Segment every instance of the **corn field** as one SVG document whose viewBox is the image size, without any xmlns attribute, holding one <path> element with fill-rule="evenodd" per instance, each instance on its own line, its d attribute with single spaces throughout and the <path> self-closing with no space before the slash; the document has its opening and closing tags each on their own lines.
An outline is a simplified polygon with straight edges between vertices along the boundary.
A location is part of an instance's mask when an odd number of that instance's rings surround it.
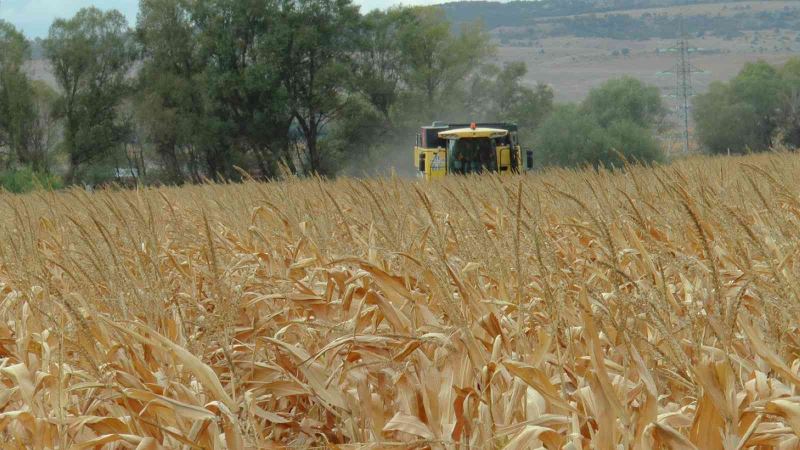
<svg viewBox="0 0 800 450">
<path fill-rule="evenodd" d="M 786 152 L 740 158 L 696 158 L 657 168 L 630 168 L 624 171 L 554 171 L 528 176 L 456 177 L 430 184 L 396 178 L 325 181 L 317 179 L 89 193 L 79 190 L 16 196 L 0 193 L 0 438 L 3 448 L 253 449 L 257 448 L 686 449 L 800 449 L 800 195 L 800 157 Z"/>
</svg>

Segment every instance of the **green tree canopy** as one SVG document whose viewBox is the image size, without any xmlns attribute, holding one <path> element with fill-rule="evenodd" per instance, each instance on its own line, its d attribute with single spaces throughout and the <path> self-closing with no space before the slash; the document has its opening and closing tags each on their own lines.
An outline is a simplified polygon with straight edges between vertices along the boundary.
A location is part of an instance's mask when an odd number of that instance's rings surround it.
<svg viewBox="0 0 800 450">
<path fill-rule="evenodd" d="M 11 24 L 0 19 L 0 68 L 4 69 L 9 68 L 20 68 L 24 62 L 28 57 L 30 50 L 29 45 L 24 35 L 20 32 Z"/>
<path fill-rule="evenodd" d="M 747 63 L 737 76 L 727 83 L 713 83 L 708 92 L 695 98 L 693 116 L 696 123 L 698 140 L 711 153 L 742 153 L 748 151 L 762 151 L 771 147 L 774 138 L 781 133 L 786 134 L 785 141 L 794 145 L 800 144 L 800 134 L 796 125 L 798 115 L 794 112 L 800 104 L 797 100 L 799 67 L 800 63 L 791 61 L 780 70 L 764 62 Z"/>
<path fill-rule="evenodd" d="M 654 135 L 655 129 L 663 119 L 665 112 L 656 88 L 627 77 L 619 80 L 612 80 L 593 90 L 581 105 L 568 105 L 560 107 L 546 119 L 536 133 L 536 153 L 541 166 L 579 167 L 584 165 L 614 167 L 621 167 L 626 161 L 632 163 L 648 163 L 664 161 L 664 153 Z"/>
<path fill-rule="evenodd" d="M 288 97 L 289 108 L 302 136 L 302 145 L 298 147 L 302 155 L 301 162 L 307 172 L 331 174 L 333 169 L 325 162 L 326 157 L 319 143 L 326 127 L 341 116 L 347 104 L 352 87 L 354 66 L 352 58 L 357 49 L 358 35 L 361 19 L 357 8 L 348 0 L 283 0 L 281 4 L 280 21 L 281 27 L 275 48 L 281 61 L 281 80 Z"/>
<path fill-rule="evenodd" d="M 204 103 L 203 74 L 204 63 L 199 54 L 198 33 L 192 22 L 189 0 L 141 0 L 136 32 L 136 36 L 142 51 L 142 64 L 138 74 L 137 87 L 139 94 L 135 97 L 136 119 L 144 131 L 146 139 L 154 145 L 156 154 L 166 172 L 165 182 L 182 183 L 188 170 L 193 178 L 198 179 L 198 170 L 194 150 L 201 141 L 199 137 L 203 131 Z"/>
<path fill-rule="evenodd" d="M 523 82 L 523 78 L 527 73 L 527 68 L 524 62 L 507 63 L 494 81 L 494 86 L 489 90 L 491 97 L 489 104 L 495 105 L 490 110 L 492 120 L 499 120 L 515 122 L 519 125 L 523 139 L 531 139 L 534 132 L 548 114 L 552 112 L 554 105 L 554 93 L 551 87 L 540 82 L 533 88 L 526 86 Z"/>
<path fill-rule="evenodd" d="M 655 86 L 649 86 L 637 79 L 627 76 L 621 78 L 608 81 L 599 87 L 591 90 L 582 107 L 585 112 L 592 114 L 603 127 L 609 127 L 614 121 L 627 120 L 647 128 L 660 125 L 667 113 L 662 101 L 660 90 Z"/>
<path fill-rule="evenodd" d="M 276 176 L 279 163 L 292 164 L 288 155 L 288 131 L 293 119 L 286 88 L 283 83 L 288 72 L 285 65 L 287 61 L 279 51 L 287 31 L 279 4 L 271 0 L 209 0 L 195 3 L 193 15 L 199 35 L 201 57 L 205 63 L 204 78 L 208 106 L 206 127 L 211 132 L 202 145 L 212 175 L 219 173 L 229 177 L 234 176 L 233 164 L 246 167 L 252 159 L 262 177 Z"/>
<path fill-rule="evenodd" d="M 794 148 L 800 147 L 800 58 L 795 57 L 789 60 L 780 70 L 780 74 L 785 84 L 783 94 L 782 109 L 780 117 L 780 124 L 786 144 Z"/>
<path fill-rule="evenodd" d="M 364 95 L 375 108 L 382 114 L 386 121 L 391 121 L 390 112 L 401 90 L 401 80 L 403 76 L 404 65 L 400 37 L 406 27 L 410 26 L 416 19 L 410 8 L 396 7 L 387 11 L 375 10 L 364 16 L 358 33 L 357 50 L 354 55 L 356 74 L 353 86 L 356 90 Z"/>
<path fill-rule="evenodd" d="M 76 181 L 77 171 L 84 165 L 101 160 L 119 149 L 120 144 L 127 139 L 129 131 L 128 125 L 120 121 L 118 109 L 129 88 L 126 77 L 136 55 L 134 46 L 125 17 L 116 10 L 104 12 L 96 8 L 81 9 L 72 19 L 59 19 L 54 22 L 44 43 L 46 53 L 53 67 L 55 77 L 62 91 L 59 110 L 65 121 L 65 146 L 69 156 L 70 172 L 67 178 L 70 182 Z"/>
<path fill-rule="evenodd" d="M 23 65 L 29 54 L 29 46 L 23 34 L 16 30 L 14 26 L 0 19 L 0 146 L 7 146 L 11 152 L 10 158 L 3 162 L 6 167 L 18 162 L 25 164 L 32 162 L 26 159 L 33 135 L 33 124 L 36 118 L 36 111 L 34 101 L 34 92 L 28 79 L 23 70 Z"/>
<path fill-rule="evenodd" d="M 710 87 L 708 92 L 696 98 L 693 103 L 693 113 L 696 124 L 696 131 L 697 139 L 709 150 L 714 153 L 725 153 L 729 151 L 740 154 L 748 149 L 760 149 L 765 143 L 766 136 L 762 135 L 757 126 L 760 119 L 758 112 L 754 106 L 738 100 L 731 94 L 729 85 L 715 81 Z"/>
<path fill-rule="evenodd" d="M 584 113 L 575 105 L 563 105 L 556 108 L 554 112 L 544 121 L 537 131 L 536 146 L 536 152 L 537 166 L 547 166 L 578 167 L 586 165 L 597 165 L 605 161 L 610 144 L 609 139 L 595 117 Z"/>
<path fill-rule="evenodd" d="M 441 120 L 443 116 L 456 120 L 465 113 L 466 92 L 464 82 L 474 71 L 486 63 L 487 57 L 493 54 L 494 49 L 488 36 L 480 24 L 465 24 L 457 32 L 453 32 L 451 24 L 447 21 L 442 9 L 438 7 L 415 7 L 411 9 L 414 19 L 404 24 L 399 34 L 399 43 L 403 57 L 402 80 L 407 87 L 402 99 L 402 114 L 411 117 L 412 110 L 416 123 L 434 120 Z"/>
</svg>

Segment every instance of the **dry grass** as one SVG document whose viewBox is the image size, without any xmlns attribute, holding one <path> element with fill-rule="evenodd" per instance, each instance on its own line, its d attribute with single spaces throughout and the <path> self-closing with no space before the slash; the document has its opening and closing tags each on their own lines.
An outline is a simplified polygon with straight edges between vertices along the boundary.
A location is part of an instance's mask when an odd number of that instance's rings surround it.
<svg viewBox="0 0 800 450">
<path fill-rule="evenodd" d="M 0 440 L 5 448 L 184 448 L 357 447 L 610 449 L 625 448 L 726 449 L 799 447 L 800 426 L 800 287 L 796 281 L 800 270 L 800 156 L 780 154 L 734 159 L 695 159 L 658 169 L 632 169 L 625 173 L 558 171 L 531 177 L 455 178 L 427 185 L 398 179 L 322 182 L 317 180 L 88 194 L 80 191 L 28 196 L 0 195 L 0 386 Z"/>
</svg>

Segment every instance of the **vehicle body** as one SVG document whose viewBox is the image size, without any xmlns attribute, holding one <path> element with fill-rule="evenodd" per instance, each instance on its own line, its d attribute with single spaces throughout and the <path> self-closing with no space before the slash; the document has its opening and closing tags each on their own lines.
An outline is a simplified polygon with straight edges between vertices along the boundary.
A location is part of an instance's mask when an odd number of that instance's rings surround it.
<svg viewBox="0 0 800 450">
<path fill-rule="evenodd" d="M 423 126 L 417 137 L 417 142 L 414 148 L 414 159 L 419 177 L 429 180 L 444 177 L 449 174 L 463 174 L 489 172 L 516 172 L 532 169 L 532 153 L 527 151 L 523 162 L 523 154 L 518 138 L 518 127 L 511 123 L 492 123 L 448 124 L 436 122 L 432 126 Z"/>
</svg>

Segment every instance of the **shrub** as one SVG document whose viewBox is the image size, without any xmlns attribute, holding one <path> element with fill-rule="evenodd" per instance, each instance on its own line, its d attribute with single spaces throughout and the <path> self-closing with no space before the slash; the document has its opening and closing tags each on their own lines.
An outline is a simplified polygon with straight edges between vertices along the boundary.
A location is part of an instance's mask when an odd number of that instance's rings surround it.
<svg viewBox="0 0 800 450">
<path fill-rule="evenodd" d="M 596 167 L 621 167 L 624 163 L 623 159 L 633 163 L 648 163 L 664 161 L 665 157 L 651 130 L 626 119 L 616 120 L 607 127 L 603 127 L 593 115 L 582 112 L 574 104 L 558 108 L 541 126 L 537 133 L 536 146 L 539 166 L 579 167 L 589 165 Z"/>
<path fill-rule="evenodd" d="M 609 80 L 599 87 L 592 90 L 582 105 L 582 111 L 594 115 L 601 126 L 606 127 L 619 120 L 629 120 L 643 127 L 649 127 L 657 125 L 661 122 L 667 113 L 661 98 L 661 92 L 657 87 L 648 85 L 634 78 L 628 76 L 617 79 Z"/>
<path fill-rule="evenodd" d="M 0 172 L 0 188 L 13 193 L 25 193 L 40 189 L 51 190 L 59 189 L 63 187 L 61 180 L 58 176 L 51 174 L 36 172 L 26 167 L 21 169 L 17 169 Z"/>
</svg>

